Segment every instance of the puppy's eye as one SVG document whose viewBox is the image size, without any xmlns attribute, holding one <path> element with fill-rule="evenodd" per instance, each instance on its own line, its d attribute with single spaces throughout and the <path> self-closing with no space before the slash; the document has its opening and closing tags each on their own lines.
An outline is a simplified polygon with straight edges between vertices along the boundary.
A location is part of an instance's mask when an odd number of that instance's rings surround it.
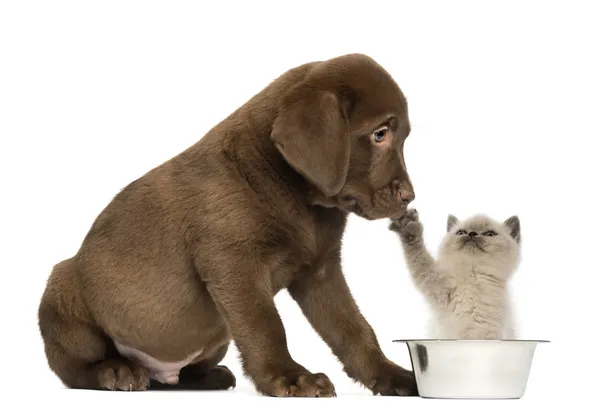
<svg viewBox="0 0 600 411">
<path fill-rule="evenodd" d="M 487 231 L 482 234 L 485 236 L 496 236 L 497 234 L 497 233 L 491 230 Z"/>
<path fill-rule="evenodd" d="M 377 143 L 381 143 L 385 139 L 387 135 L 389 130 L 387 126 L 385 126 L 378 129 L 372 133 L 372 137 L 373 141 Z"/>
<path fill-rule="evenodd" d="M 458 230 L 456 233 L 456 235 L 465 235 L 466 233 L 466 231 L 461 229 L 462 230 Z"/>
</svg>

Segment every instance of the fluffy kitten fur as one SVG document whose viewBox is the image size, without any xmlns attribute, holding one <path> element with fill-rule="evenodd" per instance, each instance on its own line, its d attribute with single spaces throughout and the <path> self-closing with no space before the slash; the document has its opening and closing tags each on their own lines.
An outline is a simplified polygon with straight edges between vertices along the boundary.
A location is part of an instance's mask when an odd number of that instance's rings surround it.
<svg viewBox="0 0 600 411">
<path fill-rule="evenodd" d="M 423 239 L 423 226 L 419 219 L 417 211 L 412 209 L 401 219 L 392 221 L 389 228 L 397 233 L 400 238 L 408 268 L 416 286 L 424 295 L 433 310 L 434 316 L 432 338 L 453 339 L 515 339 L 512 309 L 507 285 L 520 261 L 521 246 L 520 222 L 518 216 L 512 216 L 502 223 L 480 214 L 460 222 L 453 214 L 448 216 L 446 233 L 440 245 L 437 260 L 432 257 L 426 248 Z"/>
</svg>

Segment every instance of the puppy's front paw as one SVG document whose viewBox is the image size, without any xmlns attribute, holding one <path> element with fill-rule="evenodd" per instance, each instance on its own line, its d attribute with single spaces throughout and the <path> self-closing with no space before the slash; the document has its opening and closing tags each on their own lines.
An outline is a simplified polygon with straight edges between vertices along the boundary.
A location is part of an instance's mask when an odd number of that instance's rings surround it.
<svg viewBox="0 0 600 411">
<path fill-rule="evenodd" d="M 322 373 L 294 372 L 270 379 L 267 383 L 257 384 L 257 389 L 265 395 L 278 397 L 335 397 L 336 395 L 334 387 L 328 377 Z"/>
<path fill-rule="evenodd" d="M 402 240 L 412 243 L 419 240 L 422 236 L 423 232 L 423 226 L 419 219 L 418 213 L 416 209 L 411 209 L 402 218 L 391 220 L 389 227 L 390 230 L 396 232 L 401 236 Z"/>
<path fill-rule="evenodd" d="M 415 377 L 413 372 L 391 363 L 389 363 L 382 371 L 380 378 L 379 377 L 370 388 L 373 394 L 373 395 L 390 396 L 417 396 L 418 392 Z"/>
</svg>

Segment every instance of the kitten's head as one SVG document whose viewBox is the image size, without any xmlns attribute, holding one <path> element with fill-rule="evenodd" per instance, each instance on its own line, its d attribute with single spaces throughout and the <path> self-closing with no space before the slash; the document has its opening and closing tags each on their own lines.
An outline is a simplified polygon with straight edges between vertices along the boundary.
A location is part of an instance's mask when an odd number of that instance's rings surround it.
<svg viewBox="0 0 600 411">
<path fill-rule="evenodd" d="M 455 258 L 466 257 L 472 259 L 479 259 L 484 260 L 489 264 L 500 264 L 510 270 L 515 267 L 520 257 L 521 236 L 520 219 L 516 216 L 512 216 L 501 223 L 494 220 L 484 215 L 479 214 L 461 221 L 451 214 L 447 218 L 447 232 L 441 244 L 441 253 L 447 256 Z"/>
</svg>

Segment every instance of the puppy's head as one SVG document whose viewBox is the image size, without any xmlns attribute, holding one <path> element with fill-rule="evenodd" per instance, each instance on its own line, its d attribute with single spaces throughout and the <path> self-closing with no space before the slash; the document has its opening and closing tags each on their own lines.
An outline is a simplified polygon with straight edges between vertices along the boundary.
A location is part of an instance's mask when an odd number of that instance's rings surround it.
<svg viewBox="0 0 600 411">
<path fill-rule="evenodd" d="M 410 130 L 406 101 L 399 87 L 388 73 L 368 56 L 352 54 L 312 64 L 303 80 L 289 89 L 280 102 L 278 115 L 273 125 L 271 138 L 280 153 L 292 167 L 315 187 L 315 202 L 322 205 L 337 207 L 370 220 L 402 216 L 415 196 L 404 160 L 403 147 Z"/>
</svg>

